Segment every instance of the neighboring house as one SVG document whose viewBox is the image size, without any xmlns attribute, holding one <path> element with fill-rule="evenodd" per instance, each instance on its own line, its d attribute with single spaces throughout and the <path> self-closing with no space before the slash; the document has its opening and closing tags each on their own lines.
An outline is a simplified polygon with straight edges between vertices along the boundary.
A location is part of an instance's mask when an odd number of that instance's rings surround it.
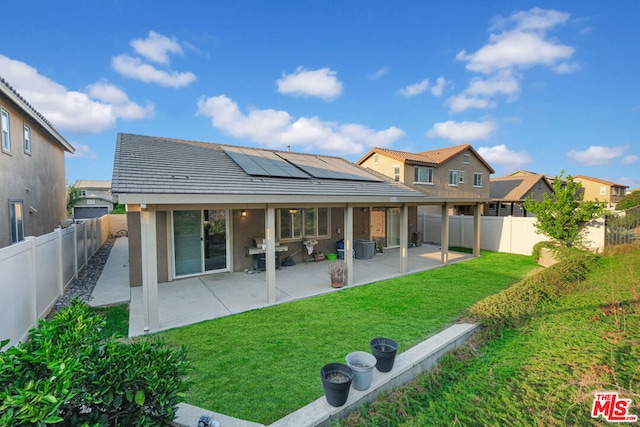
<svg viewBox="0 0 640 427">
<path fill-rule="evenodd" d="M 480 206 L 489 199 L 431 197 L 338 157 L 315 155 L 128 134 L 118 134 L 111 189 L 121 204 L 126 204 L 129 238 L 130 286 L 142 285 L 146 301 L 145 323 L 153 331 L 157 326 L 157 283 L 204 274 L 250 270 L 258 266 L 265 270 L 265 302 L 272 305 L 276 300 L 276 270 L 279 256 L 291 256 L 299 263 L 310 246 L 325 253 L 336 253 L 338 240 L 344 240 L 344 254 L 358 253 L 358 244 L 368 248 L 374 234 L 373 210 L 382 210 L 388 214 L 384 225 L 388 246 L 408 247 L 413 223 L 417 225 L 417 207 L 426 205 L 439 206 L 443 212 L 447 203 L 466 204 L 475 207 L 473 255 L 480 256 Z M 448 261 L 448 216 L 443 213 L 441 263 Z M 398 271 L 406 273 L 408 266 L 407 250 L 400 250 Z M 344 255 L 348 271 L 353 271 L 353 257 Z M 348 274 L 346 285 L 353 284 L 353 275 Z"/>
<path fill-rule="evenodd" d="M 628 186 L 596 178 L 581 175 L 573 176 L 573 180 L 582 184 L 583 192 L 583 201 L 596 201 L 603 202 L 608 209 L 615 209 L 616 204 L 623 198 L 625 197 Z"/>
<path fill-rule="evenodd" d="M 102 216 L 112 212 L 116 201 L 111 192 L 111 180 L 76 180 L 74 186 L 80 190 L 81 197 L 74 207 L 73 215 L 75 219 L 88 219 Z"/>
<path fill-rule="evenodd" d="M 534 172 L 521 170 L 518 170 L 506 175 L 512 177 L 521 176 L 534 175 L 538 175 L 540 174 Z M 553 189 L 554 183 L 556 177 L 554 176 L 548 175 L 544 175 L 544 177 L 549 187 Z M 564 182 L 565 180 L 566 179 L 561 180 Z"/>
<path fill-rule="evenodd" d="M 524 207 L 524 201 L 529 197 L 534 200 L 542 201 L 544 194 L 553 195 L 553 189 L 549 184 L 547 177 L 541 174 L 528 173 L 524 174 L 509 175 L 502 177 L 491 178 L 491 202 L 485 206 L 484 215 L 491 216 L 513 216 L 520 217 L 535 216 L 532 214 L 528 213 Z"/>
<path fill-rule="evenodd" d="M 19 93 L 0 77 L 0 102 L 1 136 L 0 159 L 0 201 L 3 205 L 0 209 L 0 247 L 4 247 L 24 240 L 25 236 L 38 236 L 51 232 L 66 219 L 67 190 L 65 179 L 65 152 L 73 153 L 75 151 L 71 144 L 64 139 L 43 116 L 32 107 Z"/>
<path fill-rule="evenodd" d="M 391 178 L 431 197 L 452 198 L 471 201 L 490 198 L 490 175 L 496 171 L 481 157 L 470 144 L 460 145 L 415 153 L 379 148 L 374 148 L 359 160 L 357 164 L 375 171 Z M 463 204 L 451 205 L 452 214 L 471 214 L 470 205 Z"/>
</svg>

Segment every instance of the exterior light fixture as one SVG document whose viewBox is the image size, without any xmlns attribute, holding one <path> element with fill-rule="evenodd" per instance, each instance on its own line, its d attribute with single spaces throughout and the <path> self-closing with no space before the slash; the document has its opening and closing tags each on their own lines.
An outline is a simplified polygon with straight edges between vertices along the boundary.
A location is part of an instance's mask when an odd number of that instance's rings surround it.
<svg viewBox="0 0 640 427">
<path fill-rule="evenodd" d="M 247 215 L 247 211 L 243 209 L 242 211 L 241 209 L 241 217 L 246 217 Z"/>
<path fill-rule="evenodd" d="M 289 213 L 294 214 L 295 214 L 299 211 L 298 210 L 297 208 L 290 208 L 289 211 Z"/>
</svg>

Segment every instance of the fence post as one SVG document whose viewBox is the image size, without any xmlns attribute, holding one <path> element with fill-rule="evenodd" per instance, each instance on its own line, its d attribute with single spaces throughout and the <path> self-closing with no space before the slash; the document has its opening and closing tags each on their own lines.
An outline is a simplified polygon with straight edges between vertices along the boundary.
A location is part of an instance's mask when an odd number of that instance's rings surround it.
<svg viewBox="0 0 640 427">
<path fill-rule="evenodd" d="M 63 256 L 62 233 L 62 227 L 58 227 L 54 230 L 56 233 L 57 243 L 58 273 L 58 296 L 62 296 L 64 291 L 64 279 Z"/>
<path fill-rule="evenodd" d="M 32 324 L 34 327 L 38 324 L 37 303 L 37 297 L 36 268 L 37 264 L 36 259 L 36 253 L 35 236 L 28 236 L 24 238 L 29 245 L 29 254 L 30 258 L 31 270 L 32 274 L 30 275 L 31 279 L 29 285 L 31 296 L 31 311 L 30 315 Z"/>
<path fill-rule="evenodd" d="M 78 241 L 77 224 L 73 223 L 71 227 L 72 227 L 73 231 L 74 253 L 74 278 L 77 279 L 78 275 Z"/>
</svg>

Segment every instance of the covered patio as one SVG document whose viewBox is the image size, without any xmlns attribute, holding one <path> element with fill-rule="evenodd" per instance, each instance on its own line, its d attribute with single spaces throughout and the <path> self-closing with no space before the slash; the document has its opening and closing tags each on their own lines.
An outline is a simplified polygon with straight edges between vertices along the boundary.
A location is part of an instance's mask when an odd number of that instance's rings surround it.
<svg viewBox="0 0 640 427">
<path fill-rule="evenodd" d="M 158 318 L 158 326 L 156 330 L 164 330 L 277 304 L 293 301 L 347 288 L 336 289 L 331 287 L 327 271 L 330 260 L 320 262 L 298 263 L 294 266 L 282 267 L 276 271 L 276 289 L 275 302 L 270 303 L 265 299 L 266 273 L 254 271 L 249 274 L 242 272 L 219 273 L 181 279 L 158 284 L 157 308 Z M 442 267 L 440 246 L 427 244 L 419 247 L 407 248 L 407 254 L 409 267 L 405 274 L 398 271 L 399 248 L 389 249 L 371 259 L 353 259 L 353 287 L 438 267 Z M 129 336 L 145 334 L 143 287 L 132 287 L 131 291 Z M 454 263 L 474 258 L 471 254 L 448 251 L 448 263 Z"/>
</svg>

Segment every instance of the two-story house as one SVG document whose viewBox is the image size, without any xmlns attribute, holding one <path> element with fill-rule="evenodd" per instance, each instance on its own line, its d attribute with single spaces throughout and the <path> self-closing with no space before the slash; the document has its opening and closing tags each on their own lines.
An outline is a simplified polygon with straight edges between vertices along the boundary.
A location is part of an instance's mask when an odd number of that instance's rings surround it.
<svg viewBox="0 0 640 427">
<path fill-rule="evenodd" d="M 60 135 L 46 118 L 32 107 L 10 84 L 0 77 L 0 110 L 1 132 L 0 163 L 0 203 L 4 205 L 0 210 L 0 248 L 22 241 L 28 235 L 37 236 L 51 232 L 66 218 L 67 191 L 65 179 L 65 152 L 74 153 L 74 147 Z"/>
<path fill-rule="evenodd" d="M 102 216 L 112 212 L 116 201 L 111 192 L 111 180 L 77 180 L 73 185 L 80 190 L 80 199 L 76 204 L 73 211 L 74 219 L 88 219 Z"/>
<path fill-rule="evenodd" d="M 534 200 L 543 201 L 544 194 L 553 195 L 553 189 L 545 175 L 528 172 L 529 173 L 517 173 L 502 177 L 490 178 L 491 186 L 490 190 L 491 198 L 491 202 L 485 206 L 484 215 L 491 216 L 511 216 L 522 217 L 533 216 L 524 208 L 524 201 L 529 197 Z"/>
<path fill-rule="evenodd" d="M 414 153 L 375 147 L 359 160 L 357 164 L 392 178 L 396 181 L 432 197 L 447 198 L 454 198 L 459 201 L 467 199 L 471 201 L 490 198 L 490 174 L 496 172 L 480 155 L 470 144 L 454 146 Z M 451 206 L 450 214 L 472 214 L 473 205 L 457 204 Z"/>
<path fill-rule="evenodd" d="M 628 186 L 596 178 L 581 175 L 573 176 L 574 181 L 582 184 L 584 201 L 596 201 L 603 202 L 606 208 L 613 210 L 618 202 L 625 197 Z"/>
</svg>

